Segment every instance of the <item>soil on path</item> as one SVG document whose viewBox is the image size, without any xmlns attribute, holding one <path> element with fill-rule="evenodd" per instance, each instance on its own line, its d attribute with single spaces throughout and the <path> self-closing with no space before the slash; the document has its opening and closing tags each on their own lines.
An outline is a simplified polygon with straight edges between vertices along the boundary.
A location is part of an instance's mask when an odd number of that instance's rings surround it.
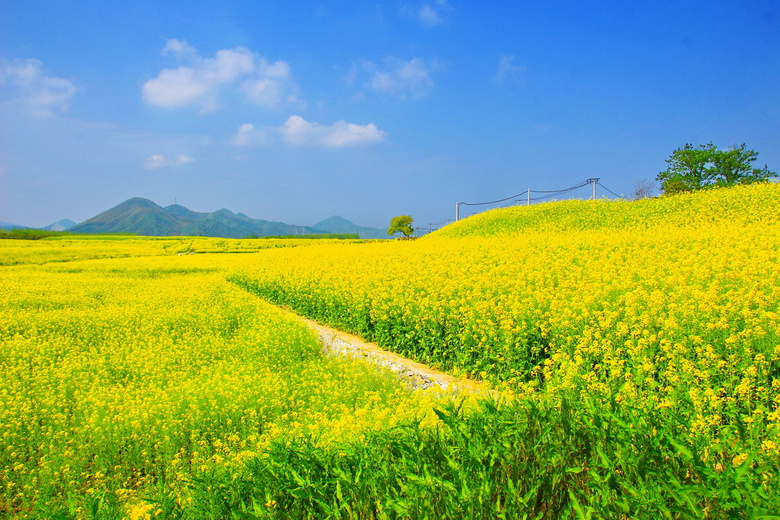
<svg viewBox="0 0 780 520">
<path fill-rule="evenodd" d="M 373 343 L 369 343 L 356 336 L 325 326 L 296 314 L 292 313 L 299 320 L 316 333 L 322 346 L 324 352 L 354 359 L 359 359 L 388 369 L 414 389 L 426 389 L 436 386 L 448 391 L 472 393 L 487 391 L 487 385 L 478 381 L 455 377 L 427 366 L 402 357 L 394 353 L 383 350 Z"/>
</svg>

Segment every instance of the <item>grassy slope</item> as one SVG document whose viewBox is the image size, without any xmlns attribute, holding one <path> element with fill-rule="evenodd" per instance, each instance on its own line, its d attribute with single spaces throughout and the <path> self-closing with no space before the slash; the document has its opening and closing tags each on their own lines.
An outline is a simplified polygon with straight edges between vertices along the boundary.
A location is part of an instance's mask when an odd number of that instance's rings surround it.
<svg viewBox="0 0 780 520">
<path fill-rule="evenodd" d="M 722 223 L 742 225 L 757 223 L 772 225 L 780 223 L 780 214 L 777 210 L 780 200 L 780 186 L 772 184 L 703 191 L 671 197 L 651 198 L 635 201 L 589 201 L 575 200 L 545 203 L 528 207 L 518 206 L 481 213 L 447 226 L 428 237 L 449 238 L 505 236 L 533 232 L 572 232 L 601 229 L 618 229 L 636 231 L 660 226 L 691 227 Z"/>
<path fill-rule="evenodd" d="M 307 315 L 381 343 L 385 347 L 421 361 L 472 372 L 486 371 L 499 379 L 509 379 L 513 363 L 522 365 L 523 346 L 542 346 L 550 358 L 559 348 L 571 352 L 586 333 L 609 333 L 617 342 L 636 338 L 622 329 L 639 329 L 650 343 L 689 341 L 687 327 L 701 327 L 701 337 L 722 345 L 720 318 L 727 318 L 727 327 L 742 328 L 750 313 L 776 311 L 779 297 L 770 281 L 776 277 L 779 190 L 776 184 L 630 203 L 575 201 L 493 211 L 472 217 L 415 242 L 400 244 L 366 244 L 359 247 L 315 248 L 302 256 L 284 252 L 259 258 L 258 266 L 242 275 L 245 284 L 265 297 L 290 306 Z M 616 314 L 598 331 L 603 313 Z M 701 310 L 689 317 L 687 309 Z"/>
</svg>

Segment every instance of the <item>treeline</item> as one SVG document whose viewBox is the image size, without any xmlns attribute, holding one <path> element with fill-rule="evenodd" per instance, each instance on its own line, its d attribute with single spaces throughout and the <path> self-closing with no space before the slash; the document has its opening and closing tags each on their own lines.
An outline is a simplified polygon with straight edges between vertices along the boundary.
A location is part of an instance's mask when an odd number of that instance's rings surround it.
<svg viewBox="0 0 780 520">
<path fill-rule="evenodd" d="M 66 231 L 59 231 L 24 228 L 16 228 L 8 230 L 0 230 L 0 239 L 36 240 L 53 236 L 61 236 L 70 234 Z"/>
</svg>

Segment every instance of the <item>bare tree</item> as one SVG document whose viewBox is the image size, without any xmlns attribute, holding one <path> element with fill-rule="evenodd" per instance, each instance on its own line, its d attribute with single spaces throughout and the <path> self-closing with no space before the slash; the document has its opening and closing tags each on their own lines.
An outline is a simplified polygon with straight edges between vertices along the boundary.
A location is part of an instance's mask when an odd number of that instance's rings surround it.
<svg viewBox="0 0 780 520">
<path fill-rule="evenodd" d="M 638 200 L 650 197 L 654 195 L 656 188 L 654 183 L 645 179 L 643 179 L 638 181 L 634 182 L 634 192 L 633 196 L 634 200 Z"/>
</svg>

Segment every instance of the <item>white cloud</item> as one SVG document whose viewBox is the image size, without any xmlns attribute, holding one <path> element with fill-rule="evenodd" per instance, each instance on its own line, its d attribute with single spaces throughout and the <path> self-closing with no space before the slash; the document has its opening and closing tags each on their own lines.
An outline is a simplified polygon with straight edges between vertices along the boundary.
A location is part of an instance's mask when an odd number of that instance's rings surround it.
<svg viewBox="0 0 780 520">
<path fill-rule="evenodd" d="M 429 25 L 436 25 L 441 23 L 441 17 L 439 13 L 428 4 L 422 6 L 419 12 L 420 20 Z"/>
<path fill-rule="evenodd" d="M 255 128 L 251 123 L 246 123 L 239 126 L 238 130 L 232 141 L 235 146 L 251 146 L 265 144 L 269 142 L 269 136 L 266 130 Z"/>
<path fill-rule="evenodd" d="M 143 96 L 148 103 L 161 107 L 172 108 L 200 102 L 206 104 L 205 97 L 214 86 L 202 81 L 197 78 L 195 70 L 183 67 L 178 69 L 164 69 L 157 78 L 146 83 L 143 87 Z"/>
<path fill-rule="evenodd" d="M 384 140 L 386 134 L 378 129 L 375 124 L 371 123 L 364 125 L 355 124 L 340 120 L 327 127 L 321 141 L 327 146 L 336 147 L 363 144 L 372 144 L 380 142 Z"/>
<path fill-rule="evenodd" d="M 432 3 L 424 3 L 417 12 L 419 19 L 425 24 L 433 26 L 434 25 L 438 25 L 443 22 L 443 13 L 452 8 L 446 0 L 438 0 Z"/>
<path fill-rule="evenodd" d="M 181 60 L 185 60 L 188 64 L 175 68 L 163 69 L 156 78 L 146 82 L 142 88 L 143 99 L 149 104 L 165 108 L 176 108 L 192 105 L 199 106 L 201 114 L 218 110 L 220 94 L 231 89 L 241 91 L 248 102 L 268 108 L 276 108 L 287 103 L 295 104 L 300 103 L 297 94 L 297 87 L 292 80 L 289 64 L 281 60 L 271 63 L 245 48 L 225 49 L 218 51 L 213 59 L 200 57 L 196 50 L 182 40 L 168 40 L 162 54 L 171 54 Z"/>
<path fill-rule="evenodd" d="M 40 61 L 33 59 L 18 59 L 9 61 L 4 60 L 0 61 L 0 84 L 6 93 L 7 103 L 18 104 L 28 107 L 40 115 L 46 115 L 55 110 L 66 111 L 76 91 L 76 86 L 69 80 L 42 74 L 43 65 Z"/>
<path fill-rule="evenodd" d="M 298 145 L 317 145 L 327 147 L 340 147 L 371 144 L 379 143 L 384 140 L 386 133 L 377 128 L 375 124 L 358 125 L 341 120 L 329 125 L 324 125 L 307 121 L 299 115 L 292 115 L 278 131 L 288 143 Z"/>
<path fill-rule="evenodd" d="M 304 105 L 298 97 L 298 90 L 296 85 L 290 80 L 291 76 L 289 64 L 280 60 L 271 64 L 264 60 L 259 60 L 256 77 L 247 80 L 242 83 L 241 88 L 249 101 L 256 105 L 268 108 L 274 108 L 287 104 L 299 106 Z"/>
<path fill-rule="evenodd" d="M 181 154 L 174 159 L 168 159 L 164 156 L 159 154 L 154 154 L 146 158 L 143 165 L 145 169 L 149 169 L 151 170 L 184 165 L 195 161 L 189 156 Z"/>
<path fill-rule="evenodd" d="M 337 121 L 330 125 L 324 125 L 306 120 L 302 117 L 297 115 L 291 115 L 281 127 L 256 128 L 253 124 L 247 123 L 240 125 L 231 142 L 236 146 L 245 147 L 266 145 L 280 138 L 289 144 L 317 146 L 332 148 L 375 144 L 383 141 L 386 135 L 384 131 L 379 130 L 375 124 L 371 123 L 364 125 L 349 123 L 343 120 Z"/>
<path fill-rule="evenodd" d="M 392 57 L 385 59 L 383 69 L 371 62 L 367 61 L 363 63 L 363 68 L 371 75 L 367 85 L 374 91 L 403 98 L 410 96 L 414 98 L 421 98 L 431 90 L 434 84 L 431 74 L 431 68 L 422 59 L 414 58 L 408 61 L 403 61 Z"/>
<path fill-rule="evenodd" d="M 496 74 L 494 77 L 495 82 L 500 85 L 524 86 L 525 82 L 524 75 L 526 68 L 513 64 L 514 56 L 510 55 L 505 55 L 500 58 Z"/>
<path fill-rule="evenodd" d="M 184 41 L 175 39 L 168 39 L 162 53 L 164 55 L 171 54 L 182 57 L 180 56 L 195 55 L 196 53 L 196 49 L 192 47 Z"/>
<path fill-rule="evenodd" d="M 148 157 L 144 162 L 144 168 L 149 169 L 158 169 L 167 166 L 169 161 L 163 156 L 158 154 L 153 155 Z"/>
</svg>

